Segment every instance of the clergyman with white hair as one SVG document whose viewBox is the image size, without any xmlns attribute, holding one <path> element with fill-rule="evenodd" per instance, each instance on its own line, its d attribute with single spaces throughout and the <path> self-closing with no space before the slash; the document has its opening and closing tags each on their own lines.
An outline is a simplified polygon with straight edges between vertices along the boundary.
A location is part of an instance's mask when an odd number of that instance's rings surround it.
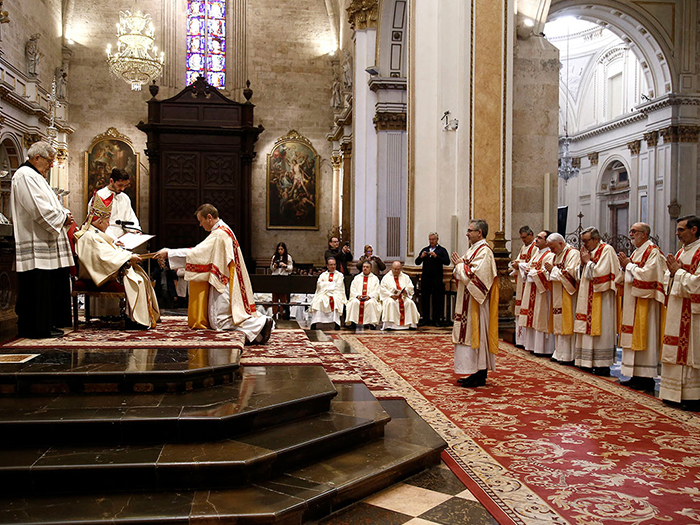
<svg viewBox="0 0 700 525">
<path fill-rule="evenodd" d="M 574 321 L 578 287 L 577 271 L 580 265 L 580 253 L 577 249 L 566 243 L 564 237 L 558 233 L 552 233 L 547 238 L 547 243 L 554 256 L 554 261 L 545 263 L 545 267 L 552 285 L 552 329 L 555 340 L 555 350 L 551 360 L 569 365 L 574 365 Z"/>
<path fill-rule="evenodd" d="M 11 208 L 16 249 L 16 267 L 18 279 L 18 296 L 16 308 L 18 319 L 18 333 L 19 337 L 36 338 L 60 337 L 64 334 L 60 328 L 71 324 L 69 267 L 74 266 L 73 257 L 67 234 L 68 229 L 74 221 L 71 212 L 62 205 L 47 180 L 56 155 L 56 150 L 46 142 L 40 141 L 33 144 L 28 151 L 28 159 L 13 175 L 11 190 Z"/>
</svg>

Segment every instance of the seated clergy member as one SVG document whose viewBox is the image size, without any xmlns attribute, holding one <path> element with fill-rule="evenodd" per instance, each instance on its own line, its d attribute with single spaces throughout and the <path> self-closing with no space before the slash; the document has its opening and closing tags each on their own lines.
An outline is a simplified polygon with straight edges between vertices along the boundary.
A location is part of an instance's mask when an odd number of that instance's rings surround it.
<svg viewBox="0 0 700 525">
<path fill-rule="evenodd" d="M 620 384 L 637 390 L 654 391 L 661 345 L 661 323 L 662 313 L 665 302 L 664 275 L 667 268 L 666 261 L 662 251 L 649 240 L 650 226 L 644 223 L 634 223 L 629 233 L 635 249 L 630 258 L 620 251 L 618 258 L 624 273 L 624 290 L 619 344 L 622 348 L 622 359 L 621 374 L 632 378 Z"/>
<path fill-rule="evenodd" d="M 574 365 L 574 313 L 576 304 L 578 287 L 577 274 L 580 263 L 580 252 L 568 244 L 560 233 L 552 233 L 547 239 L 550 249 L 554 255 L 554 260 L 550 262 L 545 262 L 545 268 L 549 274 L 549 279 L 552 285 L 552 330 L 555 337 L 555 351 L 550 360 L 570 365 Z"/>
<path fill-rule="evenodd" d="M 686 216 L 677 219 L 676 235 L 683 246 L 676 255 L 669 254 L 666 258 L 668 269 L 668 305 L 661 358 L 662 363 L 661 382 L 659 396 L 662 400 L 680 403 L 682 409 L 700 411 L 700 218 L 696 216 Z"/>
<path fill-rule="evenodd" d="M 417 307 L 413 300 L 414 286 L 409 276 L 402 272 L 403 263 L 399 261 L 393 261 L 391 271 L 382 278 L 380 289 L 380 296 L 382 304 L 382 330 L 398 330 L 415 328 L 419 321 L 419 316 Z"/>
<path fill-rule="evenodd" d="M 457 380 L 462 387 L 476 387 L 485 385 L 488 370 L 495 370 L 495 356 L 498 350 L 498 312 L 499 294 L 496 264 L 492 249 L 487 243 L 488 223 L 483 220 L 471 220 L 466 233 L 470 245 L 463 258 L 456 251 L 450 256 L 454 266 L 453 275 L 458 285 L 452 339 L 455 346 L 455 373 L 468 375 Z"/>
<path fill-rule="evenodd" d="M 106 233 L 110 223 L 110 215 L 113 199 L 113 195 L 104 200 L 96 194 L 90 207 L 87 219 L 81 230 L 75 233 L 76 249 L 80 265 L 80 277 L 90 279 L 99 287 L 122 276 L 126 295 L 129 319 L 140 328 L 154 328 L 160 316 L 157 300 L 149 277 L 137 263 L 142 261 L 139 256 L 115 245 L 113 237 Z"/>
<path fill-rule="evenodd" d="M 381 315 L 381 303 L 379 302 L 380 286 L 380 282 L 376 275 L 372 272 L 373 265 L 366 259 L 362 266 L 362 273 L 357 275 L 353 280 L 350 289 L 350 298 L 346 306 L 346 324 L 367 325 L 375 326 L 379 323 Z"/>
<path fill-rule="evenodd" d="M 171 269 L 185 268 L 185 279 L 189 284 L 188 325 L 193 329 L 238 330 L 245 334 L 246 342 L 250 344 L 264 344 L 268 341 L 274 324 L 271 318 L 261 315 L 256 309 L 252 288 L 241 250 L 235 235 L 225 222 L 219 218 L 218 210 L 210 204 L 202 204 L 195 213 L 201 227 L 210 233 L 203 241 L 193 248 L 177 249 L 162 248 L 156 256 L 161 263 L 169 258 Z"/>
<path fill-rule="evenodd" d="M 315 294 L 310 307 L 311 313 L 311 327 L 314 328 L 315 323 L 334 323 L 339 329 L 344 306 L 347 301 L 345 293 L 344 280 L 344 275 L 340 272 L 336 270 L 336 259 L 333 257 L 329 257 L 326 264 L 327 270 L 318 277 Z"/>
</svg>

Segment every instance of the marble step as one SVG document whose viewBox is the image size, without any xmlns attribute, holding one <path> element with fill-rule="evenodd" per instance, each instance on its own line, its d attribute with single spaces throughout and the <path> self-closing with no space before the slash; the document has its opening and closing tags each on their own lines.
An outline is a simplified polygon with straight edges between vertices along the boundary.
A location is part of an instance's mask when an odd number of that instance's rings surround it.
<svg viewBox="0 0 700 525">
<path fill-rule="evenodd" d="M 161 445 L 102 447 L 59 446 L 40 448 L 0 450 L 0 493 L 30 494 L 79 493 L 102 491 L 183 490 L 239 487 L 252 482 L 268 479 L 287 470 L 308 465 L 340 450 L 346 450 L 382 437 L 385 425 L 392 419 L 375 399 L 351 402 L 335 401 L 328 412 L 224 441 L 196 443 L 172 443 Z"/>
<path fill-rule="evenodd" d="M 439 455 L 446 443 L 401 400 L 381 403 L 393 419 L 386 425 L 384 438 L 334 455 L 308 466 L 289 471 L 279 476 L 241 488 L 162 492 L 109 493 L 83 495 L 2 497 L 0 501 L 0 523 L 11 525 L 138 524 L 164 525 L 194 523 L 216 523 L 220 525 L 274 524 L 281 525 L 297 525 L 320 518 L 401 480 L 439 461 Z"/>
<path fill-rule="evenodd" d="M 241 367 L 234 383 L 183 393 L 140 395 L 136 394 L 31 396 L 3 399 L 0 403 L 0 446 L 56 445 L 61 443 L 80 444 L 115 444 L 197 442 L 223 439 L 327 411 L 337 392 L 321 366 L 261 366 L 257 367 Z"/>
<path fill-rule="evenodd" d="M 240 366 L 241 348 L 221 348 L 107 348 L 41 349 L 41 353 L 34 353 L 30 350 L 16 350 L 9 354 L 6 347 L 0 355 L 0 396 L 71 394 L 87 394 L 184 392 L 232 382 L 236 371 Z"/>
</svg>

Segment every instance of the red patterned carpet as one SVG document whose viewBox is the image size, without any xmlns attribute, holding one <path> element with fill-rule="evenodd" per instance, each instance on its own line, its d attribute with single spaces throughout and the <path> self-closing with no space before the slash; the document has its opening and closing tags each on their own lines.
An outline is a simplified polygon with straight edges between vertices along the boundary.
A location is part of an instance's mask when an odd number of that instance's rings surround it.
<svg viewBox="0 0 700 525">
<path fill-rule="evenodd" d="M 486 388 L 466 389 L 456 386 L 453 368 L 453 348 L 449 335 L 415 333 L 406 335 L 374 335 L 342 336 L 409 401 L 415 410 L 435 428 L 452 447 L 446 461 L 462 469 L 464 481 L 501 523 L 545 524 L 552 523 L 589 525 L 608 524 L 700 524 L 700 416 L 665 407 L 659 400 L 621 387 L 609 380 L 539 359 L 502 342 L 495 373 L 489 373 Z"/>
</svg>

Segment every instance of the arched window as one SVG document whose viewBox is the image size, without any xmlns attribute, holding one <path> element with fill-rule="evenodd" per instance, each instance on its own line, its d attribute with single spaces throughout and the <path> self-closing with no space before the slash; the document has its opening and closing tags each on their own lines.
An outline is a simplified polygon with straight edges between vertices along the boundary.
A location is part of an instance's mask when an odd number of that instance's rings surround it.
<svg viewBox="0 0 700 525">
<path fill-rule="evenodd" d="M 186 83 L 190 86 L 198 76 L 203 76 L 212 87 L 225 88 L 225 79 L 226 57 L 225 53 L 226 17 L 226 0 L 187 0 L 187 22 Z"/>
</svg>

